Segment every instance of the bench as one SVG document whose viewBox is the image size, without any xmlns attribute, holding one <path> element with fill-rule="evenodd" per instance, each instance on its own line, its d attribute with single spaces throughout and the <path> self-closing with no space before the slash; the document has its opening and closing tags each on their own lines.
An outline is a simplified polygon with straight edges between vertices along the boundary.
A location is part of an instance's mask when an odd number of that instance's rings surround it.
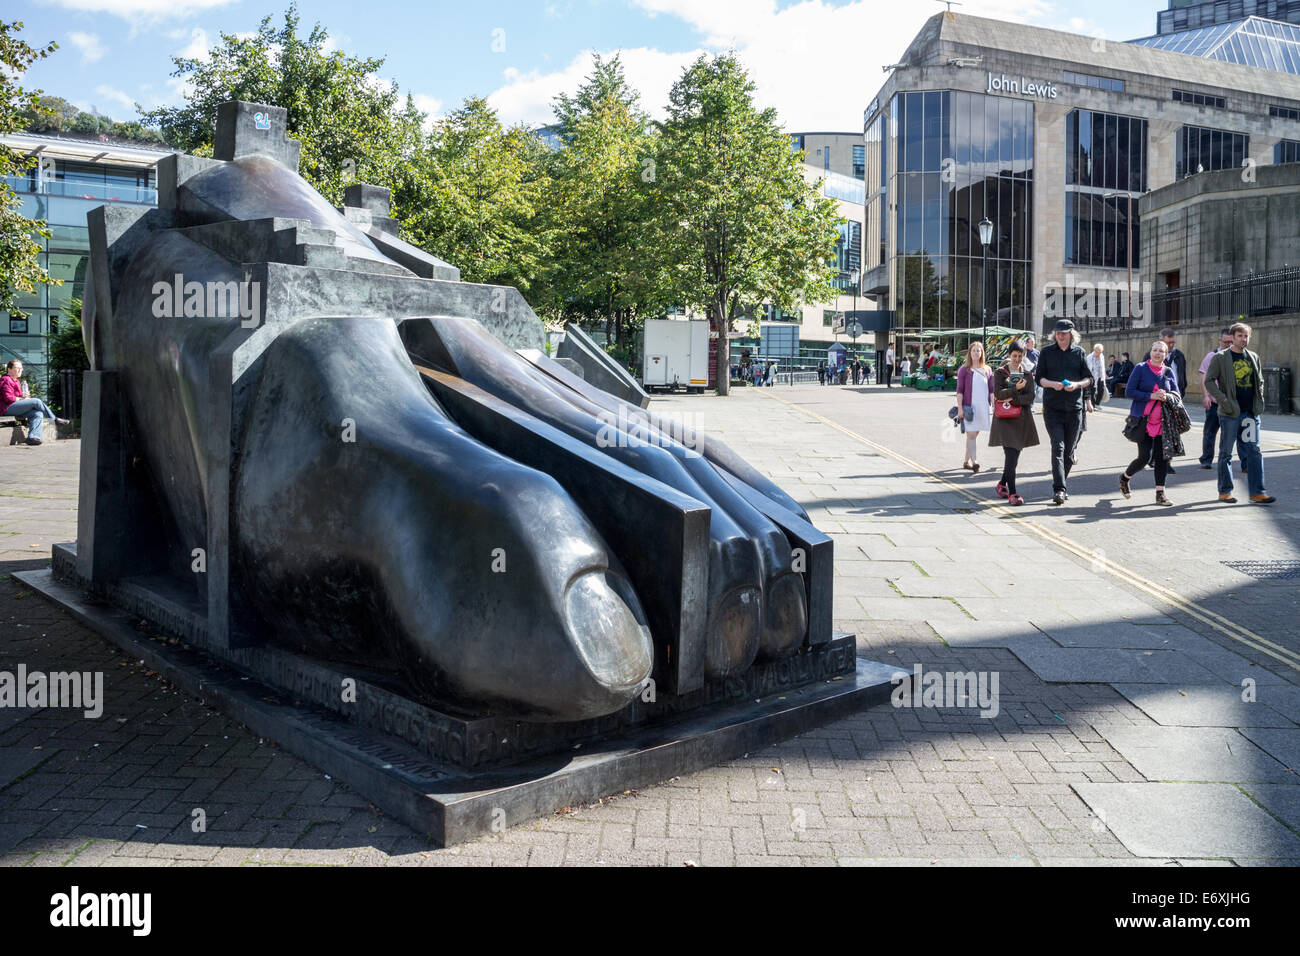
<svg viewBox="0 0 1300 956">
<path fill-rule="evenodd" d="M 12 429 L 9 445 L 24 444 L 27 437 L 27 430 L 25 426 L 14 417 L 5 415 L 0 417 L 0 428 L 5 428 Z"/>
</svg>

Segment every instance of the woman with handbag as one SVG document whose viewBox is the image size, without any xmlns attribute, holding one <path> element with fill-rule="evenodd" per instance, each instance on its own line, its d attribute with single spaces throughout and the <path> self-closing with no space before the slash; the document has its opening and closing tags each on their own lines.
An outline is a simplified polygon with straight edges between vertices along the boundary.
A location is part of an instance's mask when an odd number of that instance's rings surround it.
<svg viewBox="0 0 1300 956">
<path fill-rule="evenodd" d="M 978 474 L 980 466 L 977 460 L 979 433 L 990 429 L 994 387 L 992 371 L 986 363 L 983 342 L 975 341 L 970 344 L 964 364 L 958 371 L 957 388 L 963 412 L 966 441 L 964 468 Z"/>
<path fill-rule="evenodd" d="M 1156 504 L 1169 507 L 1173 503 L 1165 496 L 1165 485 L 1171 462 L 1166 455 L 1166 443 L 1161 433 L 1169 426 L 1166 396 L 1180 396 L 1175 370 L 1166 363 L 1168 351 L 1164 342 L 1157 340 L 1152 346 L 1148 360 L 1135 367 L 1126 385 L 1125 394 L 1132 399 L 1130 415 L 1125 427 L 1125 435 L 1138 443 L 1138 455 L 1119 478 L 1119 489 L 1126 499 L 1131 497 L 1130 480 L 1150 462 L 1155 472 Z"/>
<path fill-rule="evenodd" d="M 989 442 L 990 447 L 1001 446 L 1004 450 L 1004 468 L 996 489 L 998 496 L 1017 506 L 1024 504 L 1024 499 L 1016 490 L 1016 472 L 1021 449 L 1040 444 L 1031 409 L 1035 394 L 1031 367 L 1025 362 L 1026 346 L 1016 339 L 1008 345 L 1007 361 L 996 370 L 994 377 L 994 413 Z"/>
</svg>

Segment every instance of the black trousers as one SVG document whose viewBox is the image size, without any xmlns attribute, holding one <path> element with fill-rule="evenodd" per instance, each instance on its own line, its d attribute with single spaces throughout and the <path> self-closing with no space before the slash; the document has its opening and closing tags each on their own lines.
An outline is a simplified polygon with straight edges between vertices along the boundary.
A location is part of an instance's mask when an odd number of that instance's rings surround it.
<svg viewBox="0 0 1300 956">
<path fill-rule="evenodd" d="M 1001 477 L 1001 481 L 1006 487 L 1008 493 L 1012 495 L 1016 494 L 1016 472 L 1021 449 L 1004 447 L 1004 467 Z"/>
<path fill-rule="evenodd" d="M 884 383 L 887 387 L 891 387 L 891 380 L 893 375 L 894 367 L 893 365 L 886 365 L 884 368 Z"/>
<path fill-rule="evenodd" d="M 1130 478 L 1134 476 L 1150 463 L 1155 470 L 1155 482 L 1158 488 L 1165 485 L 1170 461 L 1163 456 L 1163 445 L 1160 436 L 1153 437 L 1145 433 L 1145 429 L 1138 444 L 1138 455 L 1127 468 L 1125 474 Z"/>
<path fill-rule="evenodd" d="M 1078 408 L 1063 410 L 1045 407 L 1042 414 L 1045 428 L 1049 436 L 1051 448 L 1054 493 L 1066 491 L 1069 473 L 1072 466 L 1072 459 L 1082 427 L 1082 410 Z"/>
</svg>

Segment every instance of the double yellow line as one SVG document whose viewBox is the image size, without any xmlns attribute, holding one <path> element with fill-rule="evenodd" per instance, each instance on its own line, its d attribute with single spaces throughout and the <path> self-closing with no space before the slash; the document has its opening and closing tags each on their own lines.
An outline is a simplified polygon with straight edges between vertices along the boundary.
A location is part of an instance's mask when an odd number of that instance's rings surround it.
<svg viewBox="0 0 1300 956">
<path fill-rule="evenodd" d="M 1114 576 L 1143 592 L 1183 612 L 1237 642 L 1252 648 L 1300 672 L 1300 654 L 1275 643 L 1155 582 L 1148 579 L 1057 532 L 1022 516 L 1009 507 L 992 503 L 919 463 L 832 420 L 775 394 L 764 392 L 765 397 L 772 398 L 820 422 L 889 457 L 920 474 L 928 476 L 978 505 L 983 510 L 1010 520 L 1044 540 L 1090 562 L 1093 566 Z"/>
</svg>

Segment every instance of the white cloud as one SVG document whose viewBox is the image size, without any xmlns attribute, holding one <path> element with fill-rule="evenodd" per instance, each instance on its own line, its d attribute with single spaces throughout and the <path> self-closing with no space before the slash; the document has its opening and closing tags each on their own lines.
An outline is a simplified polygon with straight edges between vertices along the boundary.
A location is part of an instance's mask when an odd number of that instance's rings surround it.
<svg viewBox="0 0 1300 956">
<path fill-rule="evenodd" d="M 417 109 L 427 114 L 423 125 L 426 132 L 430 130 L 442 114 L 443 100 L 430 95 L 416 93 L 411 95 Z"/>
<path fill-rule="evenodd" d="M 114 15 L 134 23 L 170 20 L 230 4 L 237 0 L 51 0 L 54 4 L 73 11 Z"/>
<path fill-rule="evenodd" d="M 71 31 L 68 36 L 70 43 L 80 51 L 82 64 L 92 63 L 102 58 L 107 51 L 96 34 L 90 34 L 79 31 Z"/>
<path fill-rule="evenodd" d="M 779 10 L 774 0 L 632 0 L 651 16 L 670 15 L 690 25 L 700 36 L 703 46 L 712 51 L 734 49 L 756 85 L 756 104 L 776 108 L 785 129 L 860 131 L 863 109 L 886 79 L 880 67 L 897 61 L 928 18 L 943 10 L 937 6 L 862 0 L 838 7 L 822 0 L 805 0 Z M 1041 23 L 1054 12 L 1049 0 L 968 0 L 954 13 L 1025 23 Z M 646 105 L 657 107 L 665 98 L 643 88 Z"/>
<path fill-rule="evenodd" d="M 176 56 L 206 62 L 211 58 L 209 52 L 211 44 L 206 30 L 200 27 L 194 27 L 187 33 L 183 31 L 174 31 L 168 35 L 176 39 L 188 37 L 189 41 L 183 49 L 177 52 Z"/>
<path fill-rule="evenodd" d="M 553 101 L 561 93 L 574 93 L 591 71 L 592 51 L 584 51 L 573 58 L 564 69 L 552 72 L 533 71 L 522 73 L 511 67 L 504 71 L 506 83 L 488 96 L 489 104 L 496 110 L 503 124 L 524 123 L 533 127 L 554 122 Z M 604 52 L 606 58 L 617 52 L 629 84 L 641 94 L 641 105 L 651 116 L 662 117 L 669 89 L 687 65 L 700 56 L 701 50 L 673 53 L 645 47 Z"/>
<path fill-rule="evenodd" d="M 120 109 L 116 114 L 110 111 L 106 111 L 116 119 L 132 119 L 135 115 L 135 100 L 123 92 L 106 84 L 98 84 L 95 89 L 95 94 L 103 101 L 107 101 L 126 110 L 126 114 L 122 115 Z"/>
</svg>

